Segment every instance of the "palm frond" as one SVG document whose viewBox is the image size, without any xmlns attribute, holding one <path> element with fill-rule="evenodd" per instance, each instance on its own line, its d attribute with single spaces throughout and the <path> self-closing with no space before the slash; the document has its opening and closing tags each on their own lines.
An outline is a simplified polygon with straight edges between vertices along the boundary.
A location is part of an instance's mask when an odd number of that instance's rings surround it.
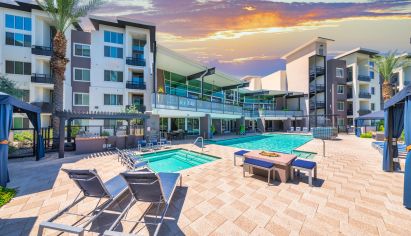
<svg viewBox="0 0 411 236">
<path fill-rule="evenodd" d="M 374 66 L 373 70 L 381 76 L 384 81 L 391 81 L 394 75 L 394 70 L 401 67 L 408 65 L 411 65 L 411 61 L 405 57 L 397 56 L 397 51 L 390 51 L 386 56 L 382 56 L 378 55 L 370 60 L 374 62 Z"/>
</svg>

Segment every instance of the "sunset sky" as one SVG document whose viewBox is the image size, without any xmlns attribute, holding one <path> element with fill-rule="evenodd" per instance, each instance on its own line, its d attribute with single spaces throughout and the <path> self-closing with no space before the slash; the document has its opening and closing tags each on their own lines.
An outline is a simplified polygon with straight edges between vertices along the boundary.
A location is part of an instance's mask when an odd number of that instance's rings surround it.
<svg viewBox="0 0 411 236">
<path fill-rule="evenodd" d="M 411 0 L 374 1 L 360 0 L 325 0 L 321 1 L 299 0 L 256 0 L 252 1 L 240 0 L 225 1 L 221 0 L 110 0 L 94 14 L 104 16 L 122 16 L 155 23 L 157 27 L 158 43 L 189 57 L 211 66 L 215 66 L 223 71 L 237 76 L 252 75 L 266 75 L 284 67 L 284 62 L 279 58 L 284 54 L 314 37 L 320 36 L 336 40 L 329 47 L 329 52 L 331 56 L 360 46 L 385 52 L 391 50 L 406 51 L 411 52 Z"/>
</svg>

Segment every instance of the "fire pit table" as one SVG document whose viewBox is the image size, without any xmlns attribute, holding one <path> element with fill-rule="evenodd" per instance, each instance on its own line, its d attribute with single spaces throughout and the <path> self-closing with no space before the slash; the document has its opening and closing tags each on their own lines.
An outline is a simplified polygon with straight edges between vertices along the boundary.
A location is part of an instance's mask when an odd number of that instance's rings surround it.
<svg viewBox="0 0 411 236">
<path fill-rule="evenodd" d="M 254 150 L 244 154 L 244 157 L 252 159 L 260 160 L 268 162 L 274 163 L 275 167 L 275 174 L 277 181 L 278 179 L 283 183 L 285 183 L 290 177 L 290 169 L 291 163 L 298 157 L 296 156 L 297 155 L 274 152 L 279 156 L 275 157 L 271 157 L 263 155 L 261 155 L 262 150 Z M 261 174 L 257 168 L 256 173 Z"/>
</svg>

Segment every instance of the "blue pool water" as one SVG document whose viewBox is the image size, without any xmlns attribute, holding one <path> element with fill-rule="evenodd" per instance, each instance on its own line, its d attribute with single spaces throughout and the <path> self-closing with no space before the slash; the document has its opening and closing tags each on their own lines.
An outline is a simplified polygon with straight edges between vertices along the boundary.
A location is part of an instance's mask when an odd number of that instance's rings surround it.
<svg viewBox="0 0 411 236">
<path fill-rule="evenodd" d="M 148 161 L 148 165 L 153 171 L 158 172 L 178 172 L 178 171 L 190 168 L 217 160 L 218 158 L 194 152 L 192 152 L 182 149 L 173 149 L 175 150 L 170 150 L 152 153 L 142 155 L 142 160 Z"/>
<path fill-rule="evenodd" d="M 295 154 L 300 157 L 305 158 L 311 158 L 313 153 L 303 152 L 293 150 L 312 140 L 312 136 L 308 135 L 281 134 L 264 134 L 262 135 L 251 136 L 245 137 L 237 138 L 212 142 L 215 144 L 251 150 L 259 150 L 276 151 L 286 153 L 291 153 Z"/>
</svg>

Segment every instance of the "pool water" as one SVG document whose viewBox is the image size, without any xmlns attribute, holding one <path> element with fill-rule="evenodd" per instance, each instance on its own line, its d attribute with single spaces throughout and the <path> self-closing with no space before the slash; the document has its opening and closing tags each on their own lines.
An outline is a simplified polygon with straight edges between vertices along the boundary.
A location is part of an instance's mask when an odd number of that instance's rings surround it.
<svg viewBox="0 0 411 236">
<path fill-rule="evenodd" d="M 212 142 L 215 144 L 251 150 L 261 150 L 274 151 L 292 154 L 294 154 L 302 158 L 312 158 L 314 153 L 298 151 L 293 150 L 312 140 L 312 136 L 308 135 L 281 134 L 280 134 L 263 134 L 261 135 L 251 136 L 231 139 Z"/>
<path fill-rule="evenodd" d="M 207 155 L 189 151 L 182 149 L 173 149 L 175 150 L 170 150 L 152 153 L 142 155 L 142 159 L 148 162 L 148 166 L 155 172 L 177 172 L 181 170 L 187 169 L 217 160 L 218 158 Z"/>
</svg>

